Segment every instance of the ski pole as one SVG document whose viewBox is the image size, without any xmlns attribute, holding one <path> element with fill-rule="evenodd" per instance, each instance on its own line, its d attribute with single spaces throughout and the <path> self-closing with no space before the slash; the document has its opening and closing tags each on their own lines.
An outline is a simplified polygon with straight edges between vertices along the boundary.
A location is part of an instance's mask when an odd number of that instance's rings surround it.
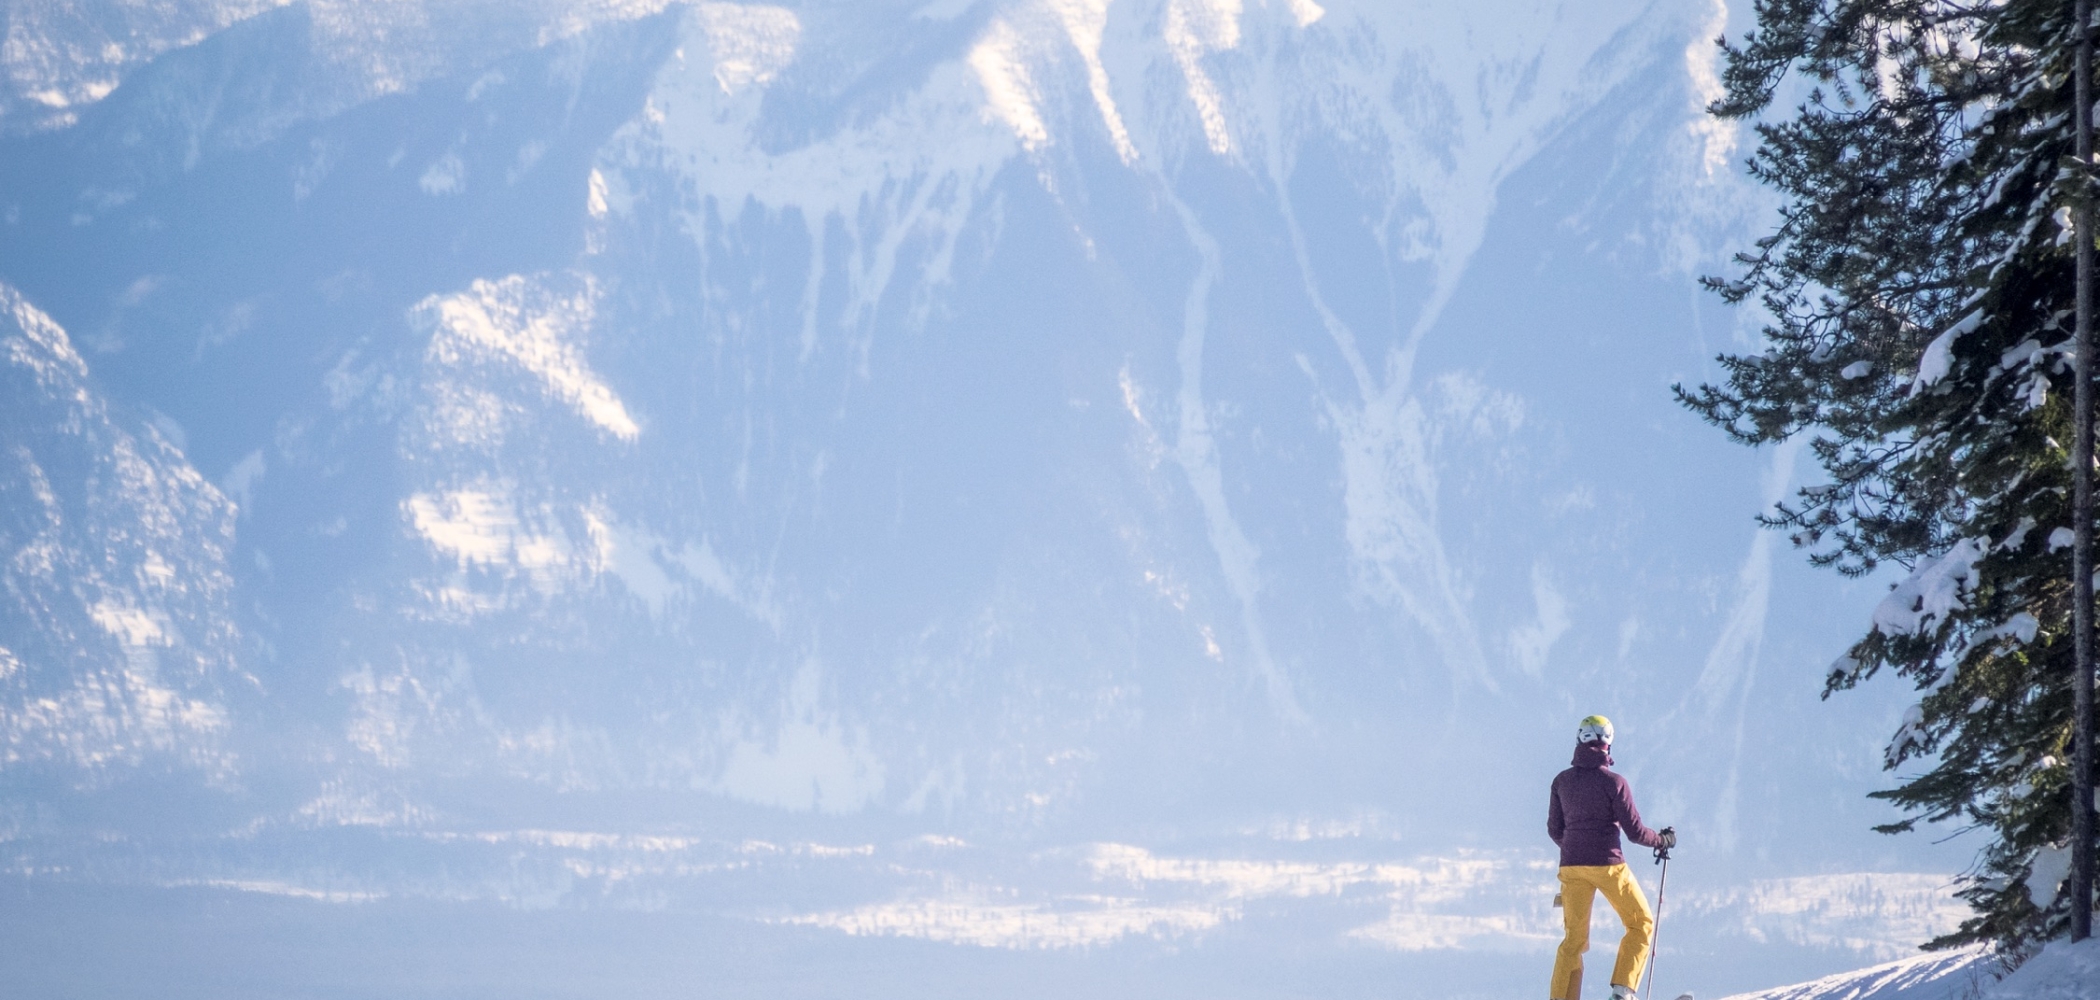
<svg viewBox="0 0 2100 1000">
<path fill-rule="evenodd" d="M 1658 887 L 1654 927 L 1651 932 L 1650 947 L 1651 953 L 1648 965 L 1642 978 L 1641 989 L 1636 990 L 1637 997 L 1648 997 L 1646 987 L 1652 985 L 1654 969 L 1659 960 L 1659 934 L 1664 900 L 1666 891 L 1668 864 L 1670 857 L 1668 848 L 1657 848 L 1654 852 L 1655 862 L 1662 866 Z"/>
</svg>

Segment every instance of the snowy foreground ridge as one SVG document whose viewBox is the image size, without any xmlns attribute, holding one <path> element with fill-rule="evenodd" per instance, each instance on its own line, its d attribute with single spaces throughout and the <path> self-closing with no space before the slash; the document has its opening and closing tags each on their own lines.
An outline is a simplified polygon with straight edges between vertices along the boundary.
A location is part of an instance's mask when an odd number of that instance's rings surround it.
<svg viewBox="0 0 2100 1000">
<path fill-rule="evenodd" d="M 2063 941 L 2054 942 L 2007 977 L 1994 983 L 1995 961 L 1982 949 L 1927 954 L 1785 987 L 1735 995 L 1723 1000 L 2087 1000 L 2100 996 L 2100 938 L 2073 945 Z"/>
<path fill-rule="evenodd" d="M 2100 995 L 2100 939 L 2089 939 L 2076 945 L 2060 942 L 2054 943 L 1986 994 L 1986 1000 L 2085 1000 Z"/>
</svg>

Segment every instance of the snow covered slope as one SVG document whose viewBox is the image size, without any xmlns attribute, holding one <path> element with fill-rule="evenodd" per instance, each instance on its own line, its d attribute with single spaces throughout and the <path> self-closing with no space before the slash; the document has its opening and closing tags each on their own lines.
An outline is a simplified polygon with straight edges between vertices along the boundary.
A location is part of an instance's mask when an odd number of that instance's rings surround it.
<svg viewBox="0 0 2100 1000">
<path fill-rule="evenodd" d="M 1988 953 L 1975 949 L 1922 955 L 1798 985 L 1731 996 L 1724 1000 L 2081 1000 L 2100 995 L 2100 941 L 2090 940 L 2074 945 L 2066 941 L 2053 942 L 2008 975 Z"/>
<path fill-rule="evenodd" d="M 2075 945 L 2062 941 L 2053 942 L 2011 974 L 1985 992 L 1988 1000 L 2080 1000 L 2100 993 L 2100 940 L 2089 939 Z"/>
<path fill-rule="evenodd" d="M 1802 984 L 1734 995 L 1724 1000 L 1975 1000 L 1980 997 L 1996 997 L 1996 962 L 1987 952 L 1977 949 L 1927 953 L 1856 971 L 1841 973 Z"/>
</svg>

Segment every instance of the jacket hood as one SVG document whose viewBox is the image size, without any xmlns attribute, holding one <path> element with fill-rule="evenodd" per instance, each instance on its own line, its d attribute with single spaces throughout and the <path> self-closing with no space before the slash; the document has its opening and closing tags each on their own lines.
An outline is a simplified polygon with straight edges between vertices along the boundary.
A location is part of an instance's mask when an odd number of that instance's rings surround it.
<svg viewBox="0 0 2100 1000">
<path fill-rule="evenodd" d="M 1609 751 L 1609 745 L 1601 742 L 1578 743 L 1571 762 L 1575 767 L 1596 768 L 1611 766 L 1614 762 Z"/>
</svg>

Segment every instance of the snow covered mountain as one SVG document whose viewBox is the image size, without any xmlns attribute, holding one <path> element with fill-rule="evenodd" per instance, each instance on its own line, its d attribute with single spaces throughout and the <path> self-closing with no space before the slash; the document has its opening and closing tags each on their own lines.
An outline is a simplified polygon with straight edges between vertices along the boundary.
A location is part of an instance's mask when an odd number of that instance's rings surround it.
<svg viewBox="0 0 2100 1000">
<path fill-rule="evenodd" d="M 16 869 L 152 884 L 264 886 L 326 898 L 419 895 L 543 904 L 603 890 L 630 904 L 729 898 L 699 871 L 844 872 L 797 909 L 736 911 L 774 926 L 1026 948 L 1193 937 L 1302 899 L 1370 906 L 1324 941 L 1418 955 L 1485 945 L 1535 953 L 1554 919 L 1535 899 L 1543 790 L 1580 714 L 1606 711 L 1649 815 L 1684 831 L 1694 940 L 1782 942 L 1794 965 L 1740 961 L 1739 979 L 1852 966 L 1945 929 L 1960 849 L 1871 838 L 1880 748 L 1907 699 L 1891 688 L 1814 704 L 1823 668 L 1860 629 L 1880 587 L 1812 575 L 1749 520 L 1793 484 L 1795 451 L 1738 454 L 1669 399 L 1756 328 L 1701 295 L 1694 279 L 1754 235 L 1767 206 L 1733 171 L 1737 134 L 1702 117 L 1727 8 L 1707 2 L 1316 3 L 1311 0 L 998 0 L 787 4 L 380 2 L 11 4 L 0 54 L 0 279 L 7 323 L 0 809 Z M 948 875 L 898 889 L 896 867 Z"/>
</svg>

